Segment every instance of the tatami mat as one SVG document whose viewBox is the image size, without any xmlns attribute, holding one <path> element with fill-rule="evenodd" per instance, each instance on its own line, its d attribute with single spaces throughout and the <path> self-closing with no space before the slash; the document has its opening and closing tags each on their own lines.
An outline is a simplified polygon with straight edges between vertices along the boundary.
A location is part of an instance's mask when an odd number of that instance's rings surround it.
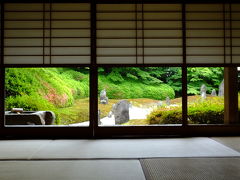
<svg viewBox="0 0 240 180">
<path fill-rule="evenodd" d="M 3 180 L 145 180 L 144 174 L 141 167 L 139 160 L 97 160 L 93 161 L 89 160 L 82 160 L 80 161 L 10 161 L 0 162 L 0 179 Z"/>
<path fill-rule="evenodd" d="M 125 139 L 103 140 L 46 140 L 24 141 L 20 140 L 16 141 L 0 141 L 0 159 L 72 159 L 105 158 L 144 158 L 167 157 L 207 157 L 240 156 L 240 153 L 233 150 L 209 138 L 170 138 L 166 139 Z"/>
<path fill-rule="evenodd" d="M 240 152 L 240 137 L 213 137 L 212 139 L 217 141 L 218 142 L 227 146 L 239 152 Z"/>
<path fill-rule="evenodd" d="M 240 180 L 240 158 L 162 158 L 160 159 L 148 159 L 140 160 L 147 180 Z"/>
</svg>

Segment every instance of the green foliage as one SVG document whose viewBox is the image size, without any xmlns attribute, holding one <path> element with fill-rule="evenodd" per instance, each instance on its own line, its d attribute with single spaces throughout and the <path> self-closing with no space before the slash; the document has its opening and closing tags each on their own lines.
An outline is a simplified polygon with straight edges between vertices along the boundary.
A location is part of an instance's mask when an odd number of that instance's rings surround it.
<svg viewBox="0 0 240 180">
<path fill-rule="evenodd" d="M 121 99 L 142 98 L 148 98 L 152 99 L 165 100 L 168 95 L 171 99 L 175 96 L 174 90 L 169 86 L 167 84 L 151 85 L 142 84 L 141 82 L 137 81 L 125 81 L 121 83 L 116 84 L 111 81 L 106 77 L 102 76 L 99 76 L 99 80 L 98 93 L 99 94 L 102 89 L 106 89 L 108 98 L 113 99 Z"/>
<path fill-rule="evenodd" d="M 187 72 L 188 78 L 187 76 L 188 88 L 188 94 L 195 94 L 193 95 L 199 94 L 201 85 L 204 84 L 207 86 L 207 93 L 210 94 L 213 89 L 218 90 L 220 84 L 223 79 L 223 74 L 224 68 L 222 67 L 194 67 L 190 68 L 187 68 Z"/>
<path fill-rule="evenodd" d="M 6 99 L 5 104 L 6 110 L 11 110 L 11 108 L 18 107 L 24 108 L 24 110 L 34 111 L 41 110 L 49 110 L 54 112 L 58 116 L 58 109 L 64 107 L 68 107 L 73 104 L 75 99 L 87 97 L 89 96 L 89 82 L 88 69 L 84 68 L 20 68 L 6 68 L 5 86 L 6 92 Z M 59 119 L 57 117 L 57 124 L 60 124 Z"/>
<path fill-rule="evenodd" d="M 223 123 L 224 115 L 224 107 L 223 98 L 219 97 L 212 97 L 204 101 L 200 99 L 193 103 L 189 104 L 188 109 L 188 119 L 190 124 L 221 124 Z M 181 124 L 182 122 L 182 110 L 180 105 L 179 107 L 169 108 L 171 109 L 164 108 L 158 109 L 152 112 L 148 117 L 150 124 Z"/>
</svg>

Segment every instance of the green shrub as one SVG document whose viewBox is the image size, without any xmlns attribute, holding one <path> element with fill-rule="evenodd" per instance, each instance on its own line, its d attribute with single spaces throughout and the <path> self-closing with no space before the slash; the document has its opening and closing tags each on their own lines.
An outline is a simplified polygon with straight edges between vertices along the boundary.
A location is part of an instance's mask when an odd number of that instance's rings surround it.
<svg viewBox="0 0 240 180">
<path fill-rule="evenodd" d="M 188 119 L 190 124 L 222 124 L 224 119 L 224 109 L 223 98 L 219 97 L 210 97 L 203 101 L 200 99 L 197 101 L 193 103 L 188 105 Z M 152 112 L 148 117 L 150 124 L 181 124 L 182 122 L 182 108 L 180 105 L 179 107 L 169 108 L 171 109 L 164 108 L 158 109 Z"/>
<path fill-rule="evenodd" d="M 171 98 L 172 99 L 175 95 L 174 91 L 171 87 L 166 84 L 152 85 L 148 85 L 144 84 L 140 81 L 123 81 L 125 82 L 115 84 L 111 81 L 110 81 L 105 77 L 100 75 L 99 78 L 98 94 L 100 94 L 101 90 L 106 89 L 108 98 L 113 99 L 122 99 L 143 98 L 148 98 L 152 99 L 165 100 L 167 96 Z"/>
</svg>

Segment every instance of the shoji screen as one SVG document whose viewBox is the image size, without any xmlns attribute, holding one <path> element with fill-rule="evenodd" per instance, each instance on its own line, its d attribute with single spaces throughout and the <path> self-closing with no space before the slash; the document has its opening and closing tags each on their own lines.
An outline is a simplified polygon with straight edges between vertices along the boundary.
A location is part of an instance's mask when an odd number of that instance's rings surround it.
<svg viewBox="0 0 240 180">
<path fill-rule="evenodd" d="M 7 3 L 5 5 L 4 22 L 4 35 L 5 33 L 4 42 L 4 63 L 7 64 L 86 64 L 90 63 L 90 4 L 84 3 L 66 3 L 62 4 L 58 3 Z"/>
<path fill-rule="evenodd" d="M 98 4 L 97 7 L 97 63 L 104 64 L 108 63 L 112 64 L 116 64 L 120 63 L 123 64 L 136 63 L 136 42 L 137 44 L 136 35 L 136 31 L 137 33 L 136 26 L 137 23 L 136 18 L 136 14 L 135 12 L 137 7 L 133 4 Z"/>
<path fill-rule="evenodd" d="M 52 13 L 51 14 L 51 63 L 56 64 L 89 64 L 90 62 L 90 4 L 78 3 L 69 4 L 67 3 L 53 3 L 51 9 Z"/>
<path fill-rule="evenodd" d="M 231 16 L 232 24 L 232 62 L 235 63 L 240 63 L 240 4 L 232 4 L 231 7 L 232 12 Z"/>
<path fill-rule="evenodd" d="M 225 44 L 225 23 L 224 18 L 225 16 L 223 11 L 225 6 L 222 4 L 186 4 L 186 33 L 187 41 L 186 39 L 187 50 L 186 48 L 187 54 L 187 63 L 211 63 L 209 64 L 218 63 L 225 63 L 225 58 L 224 54 L 225 50 L 224 48 Z"/>
<path fill-rule="evenodd" d="M 144 63 L 182 63 L 182 13 L 180 4 L 144 4 L 143 8 L 143 20 L 144 38 L 143 36 L 144 42 Z"/>
<path fill-rule="evenodd" d="M 15 3 L 11 4 L 5 4 L 4 23 L 4 64 L 42 64 L 43 62 L 43 16 L 44 18 L 43 9 L 44 9 L 43 4 L 35 4 L 31 3 L 29 4 Z"/>
<path fill-rule="evenodd" d="M 102 64 L 138 64 L 147 63 L 151 64 L 156 63 L 182 63 L 182 39 L 181 4 L 97 4 L 97 63 Z"/>
</svg>

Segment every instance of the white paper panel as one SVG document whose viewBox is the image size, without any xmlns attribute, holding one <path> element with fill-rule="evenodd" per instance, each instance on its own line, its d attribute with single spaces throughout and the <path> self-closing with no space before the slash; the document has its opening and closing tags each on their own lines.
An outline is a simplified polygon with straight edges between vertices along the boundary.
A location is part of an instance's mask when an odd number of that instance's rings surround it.
<svg viewBox="0 0 240 180">
<path fill-rule="evenodd" d="M 182 39 L 145 39 L 144 42 L 145 47 L 152 46 L 182 46 Z"/>
<path fill-rule="evenodd" d="M 181 65 L 182 61 L 183 63 L 182 56 L 167 56 L 155 57 L 151 57 L 147 56 L 144 58 L 144 62 L 147 63 L 151 64 L 162 63 L 167 64 L 180 63 Z"/>
<path fill-rule="evenodd" d="M 5 11 L 24 11 L 22 12 L 31 11 L 42 11 L 43 9 L 43 4 L 41 3 L 6 3 L 5 6 Z"/>
<path fill-rule="evenodd" d="M 39 47 L 36 48 L 30 47 L 26 48 L 4 48 L 4 54 L 7 55 L 31 55 L 29 56 L 34 55 L 40 55 L 41 57 L 43 50 L 43 48 L 39 48 Z"/>
<path fill-rule="evenodd" d="M 127 12 L 125 13 L 97 13 L 97 20 L 113 20 L 111 19 L 118 20 L 133 20 L 134 22 L 135 18 L 135 13 L 133 12 Z"/>
<path fill-rule="evenodd" d="M 38 20 L 43 18 L 43 13 L 41 12 L 5 12 L 4 17 L 5 15 L 5 19 L 17 19 L 15 20 L 29 19 Z"/>
<path fill-rule="evenodd" d="M 4 45 L 7 46 L 43 46 L 43 42 L 42 39 L 5 39 L 4 41 Z"/>
<path fill-rule="evenodd" d="M 233 47 L 232 50 L 233 55 L 237 55 L 240 56 L 240 47 Z"/>
<path fill-rule="evenodd" d="M 123 37 L 128 38 L 135 38 L 136 33 L 135 30 L 98 30 L 97 33 L 97 38 L 103 37 L 110 38 L 125 38 Z"/>
<path fill-rule="evenodd" d="M 52 28 L 90 28 L 90 21 L 52 21 Z"/>
<path fill-rule="evenodd" d="M 53 3 L 52 6 L 52 10 L 55 11 L 89 11 L 90 9 L 90 4 L 86 3 Z"/>
<path fill-rule="evenodd" d="M 85 47 L 63 47 L 65 48 L 57 47 L 53 47 L 51 48 L 52 50 L 52 55 L 89 55 L 90 57 L 90 49 L 89 47 L 83 48 Z"/>
<path fill-rule="evenodd" d="M 177 55 L 182 55 L 182 48 L 174 48 L 170 47 L 168 48 L 144 48 L 144 53 L 146 56 L 149 55 L 174 55 L 174 56 Z"/>
<path fill-rule="evenodd" d="M 89 64 L 90 62 L 90 56 L 52 56 L 51 59 L 52 64 Z"/>
<path fill-rule="evenodd" d="M 145 30 L 144 33 L 145 38 L 152 37 L 157 38 L 161 37 L 163 38 L 170 37 L 174 38 L 172 37 L 182 37 L 182 33 L 181 30 Z"/>
<path fill-rule="evenodd" d="M 63 19 L 67 19 L 65 20 L 70 19 L 90 19 L 90 13 L 88 12 L 64 12 L 66 13 L 60 12 L 52 12 L 52 20 Z"/>
<path fill-rule="evenodd" d="M 222 38 L 204 38 L 206 39 L 202 38 L 189 38 L 186 40 L 187 46 L 200 46 L 198 47 L 203 46 L 215 46 L 224 45 L 224 39 Z"/>
<path fill-rule="evenodd" d="M 98 39 L 97 44 L 98 48 L 100 46 L 109 46 L 107 47 L 111 46 L 109 47 L 113 46 L 111 47 L 127 46 L 135 46 L 136 44 L 136 40 L 134 39 Z"/>
<path fill-rule="evenodd" d="M 69 30 L 71 29 L 67 30 L 58 30 L 54 29 L 53 31 L 52 29 L 52 37 L 90 37 L 90 30 Z"/>
<path fill-rule="evenodd" d="M 240 36 L 240 30 L 234 30 L 233 28 L 232 32 L 232 36 L 235 38 L 239 38 Z"/>
<path fill-rule="evenodd" d="M 30 29 L 35 28 L 43 28 L 43 22 L 39 21 L 5 21 L 5 25 L 4 23 L 5 28 L 26 28 Z"/>
<path fill-rule="evenodd" d="M 233 63 L 240 63 L 240 56 L 239 55 L 237 56 L 233 55 L 232 60 Z"/>
<path fill-rule="evenodd" d="M 71 4 L 69 3 L 60 4 L 52 3 L 52 20 L 50 23 L 50 12 L 43 12 L 43 4 L 6 4 L 5 9 L 7 11 L 22 11 L 20 12 L 5 12 L 5 19 L 12 21 L 5 21 L 5 46 L 7 46 L 4 50 L 6 56 L 5 63 L 28 64 L 32 64 L 32 60 L 36 64 L 43 64 L 43 59 L 36 56 L 32 59 L 32 55 L 37 55 L 41 56 L 45 55 L 45 63 L 50 63 L 50 55 L 63 55 L 64 59 L 58 56 L 59 63 L 55 57 L 54 62 L 58 64 L 79 63 L 90 63 L 90 4 L 84 3 Z M 45 4 L 45 11 L 50 11 L 50 3 Z M 18 57 L 6 55 L 22 55 Z M 87 46 L 85 47 L 70 47 L 72 46 Z M 53 47 L 55 46 L 65 46 L 63 47 Z M 46 29 L 52 27 L 52 30 Z M 51 45 L 50 43 L 50 37 L 52 42 Z M 45 30 L 43 30 L 43 22 Z M 80 55 L 78 57 L 72 55 Z M 78 60 L 82 57 L 82 61 Z M 44 51 L 42 46 L 45 46 Z M 83 37 L 81 38 L 75 38 L 77 37 Z M 19 47 L 13 47 L 15 46 L 21 46 Z M 23 47 L 25 46 L 31 46 L 29 47 Z M 71 55 L 68 57 L 65 55 Z M 65 63 L 64 60 L 68 60 Z M 50 44 L 51 46 L 51 52 L 50 49 Z M 38 11 L 40 12 L 33 12 Z M 40 47 L 33 47 L 38 46 Z"/>
<path fill-rule="evenodd" d="M 43 31 L 41 30 L 5 30 L 5 37 L 42 37 Z"/>
<path fill-rule="evenodd" d="M 186 35 L 188 37 L 224 37 L 224 30 L 187 30 Z"/>
<path fill-rule="evenodd" d="M 182 22 L 180 21 L 156 21 L 158 22 L 154 21 L 145 21 L 144 24 L 144 28 L 149 29 L 159 28 L 170 29 L 180 28 L 180 30 L 182 26 Z"/>
<path fill-rule="evenodd" d="M 52 39 L 52 46 L 90 46 L 90 42 L 89 38 L 56 38 Z"/>
<path fill-rule="evenodd" d="M 116 21 L 112 20 L 114 21 L 103 21 L 97 22 L 97 29 L 120 29 L 124 28 L 129 29 L 135 29 L 135 22 L 133 21 Z"/>
<path fill-rule="evenodd" d="M 218 11 L 222 11 L 223 7 L 223 5 L 221 4 L 187 4 L 186 7 L 186 11 L 196 11 L 194 12 L 203 11 L 210 11 L 214 12 Z"/>
<path fill-rule="evenodd" d="M 223 27 L 223 22 L 219 21 L 188 21 L 186 24 L 186 28 L 223 28 L 224 26 Z"/>
<path fill-rule="evenodd" d="M 136 57 L 98 57 L 97 59 L 97 63 L 102 64 L 135 64 L 136 62 Z"/>
<path fill-rule="evenodd" d="M 195 63 L 204 63 L 208 64 L 207 63 L 211 64 L 218 63 L 224 63 L 224 56 L 187 56 L 187 62 L 188 64 Z"/>
<path fill-rule="evenodd" d="M 97 7 L 97 11 L 102 12 L 106 11 L 107 12 L 112 12 L 116 11 L 114 12 L 121 11 L 134 11 L 135 9 L 135 4 L 98 4 Z"/>
<path fill-rule="evenodd" d="M 42 64 L 43 62 L 43 56 L 4 56 L 4 64 Z"/>
<path fill-rule="evenodd" d="M 190 12 L 192 13 L 187 13 L 186 16 L 187 19 L 190 20 L 210 20 L 208 19 L 213 20 L 222 20 L 223 16 L 223 13 L 205 13 L 193 12 L 195 13 Z"/>
<path fill-rule="evenodd" d="M 98 48 L 97 51 L 97 55 L 105 56 L 110 55 L 116 56 L 127 55 L 135 55 L 136 53 L 136 49 L 134 48 Z"/>
<path fill-rule="evenodd" d="M 210 55 L 208 54 L 212 55 L 210 54 L 217 55 L 223 55 L 224 53 L 224 47 L 189 47 L 188 46 L 187 51 L 188 56 L 189 54 L 204 55 Z"/>
<path fill-rule="evenodd" d="M 240 38 L 234 38 L 232 41 L 232 45 L 235 46 L 240 46 Z"/>
<path fill-rule="evenodd" d="M 181 4 L 144 4 L 144 10 L 147 11 L 181 11 Z"/>
<path fill-rule="evenodd" d="M 153 13 L 149 12 L 145 12 L 144 15 L 144 20 L 181 20 L 182 16 L 181 12 L 151 12 Z"/>
</svg>

